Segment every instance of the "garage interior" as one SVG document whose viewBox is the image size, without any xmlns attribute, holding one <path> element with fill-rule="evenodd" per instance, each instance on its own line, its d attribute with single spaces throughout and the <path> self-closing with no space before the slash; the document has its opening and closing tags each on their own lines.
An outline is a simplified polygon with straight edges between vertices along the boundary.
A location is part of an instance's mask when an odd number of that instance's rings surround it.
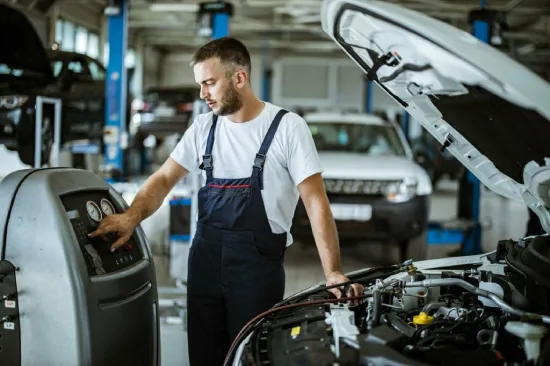
<svg viewBox="0 0 550 366">
<path fill-rule="evenodd" d="M 461 255 L 476 255 L 496 250 L 501 240 L 517 240 L 526 236 L 529 220 L 536 221 L 525 202 L 500 195 L 487 188 L 442 147 L 444 141 L 437 141 L 395 100 L 363 72 L 322 29 L 321 16 L 322 0 L 232 0 L 217 2 L 181 0 L 0 0 L 4 4 L 24 14 L 33 26 L 44 48 L 53 54 L 50 65 L 57 78 L 66 69 L 77 75 L 73 85 L 61 99 L 64 104 L 88 100 L 104 105 L 96 118 L 87 112 L 72 117 L 81 123 L 57 144 L 54 140 L 54 120 L 38 144 L 51 139 L 41 163 L 36 165 L 36 128 L 30 123 L 28 129 L 11 125 L 3 114 L 15 92 L 0 87 L 0 181 L 18 170 L 49 167 L 68 167 L 89 171 L 109 184 L 129 205 L 147 177 L 163 164 L 197 113 L 207 112 L 199 97 L 199 89 L 189 64 L 195 51 L 211 39 L 230 35 L 240 40 L 249 48 L 252 63 L 251 78 L 252 89 L 259 98 L 301 115 L 309 122 L 324 116 L 369 115 L 397 127 L 412 164 L 422 169 L 431 180 L 423 244 L 427 249 L 426 259 L 451 258 Z M 550 83 L 550 0 L 389 0 L 383 2 L 425 14 L 475 36 L 475 21 L 490 24 L 485 42 Z M 191 202 L 196 181 L 187 176 L 169 195 L 159 210 L 141 224 L 154 260 L 159 297 L 162 365 L 188 365 L 186 311 L 186 263 L 193 230 L 193 208 Z M 285 257 L 286 281 L 285 298 L 325 280 L 315 243 L 310 239 L 298 240 L 288 248 Z M 344 274 L 369 267 L 396 264 L 403 259 L 397 244 L 363 238 L 342 239 L 340 245 Z M 152 112 L 146 106 L 162 104 L 163 98 L 176 98 L 187 114 L 179 126 L 152 132 L 145 129 Z M 363 165 L 354 179 L 366 178 L 374 168 Z M 212 15 L 217 7 L 232 10 L 221 18 Z M 8 133 L 17 128 L 27 138 L 11 139 Z M 109 108 L 117 108 L 118 116 L 109 120 Z M 52 108 L 46 98 L 44 114 Z M 88 125 L 85 116 L 95 120 Z M 393 170 L 408 169 L 401 165 Z M 0 42 L 8 42 L 4 34 Z"/>
</svg>

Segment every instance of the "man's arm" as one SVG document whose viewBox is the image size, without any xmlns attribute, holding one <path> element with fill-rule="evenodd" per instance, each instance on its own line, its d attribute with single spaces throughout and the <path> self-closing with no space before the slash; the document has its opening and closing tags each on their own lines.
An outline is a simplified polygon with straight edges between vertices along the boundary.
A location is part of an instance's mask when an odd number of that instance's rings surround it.
<svg viewBox="0 0 550 366">
<path fill-rule="evenodd" d="M 190 172 L 184 168 L 173 159 L 169 157 L 159 170 L 149 177 L 144 184 L 135 197 L 131 205 L 126 213 L 138 224 L 150 216 L 159 209 L 167 195 L 180 180 Z"/>
<path fill-rule="evenodd" d="M 298 185 L 299 193 L 306 210 L 312 229 L 316 245 L 318 249 L 324 271 L 325 276 L 328 277 L 333 273 L 342 273 L 341 261 L 337 230 L 323 182 L 321 173 L 310 176 Z"/>
</svg>

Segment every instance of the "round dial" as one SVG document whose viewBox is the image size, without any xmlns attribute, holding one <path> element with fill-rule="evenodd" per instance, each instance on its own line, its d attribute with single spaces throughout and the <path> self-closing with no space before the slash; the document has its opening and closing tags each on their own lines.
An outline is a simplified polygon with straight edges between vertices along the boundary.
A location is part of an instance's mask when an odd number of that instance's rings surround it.
<svg viewBox="0 0 550 366">
<path fill-rule="evenodd" d="M 104 214 L 107 215 L 111 215 L 115 213 L 115 210 L 113 204 L 108 200 L 104 198 L 104 199 L 101 200 L 100 205 L 101 203 L 101 208 Z"/>
<path fill-rule="evenodd" d="M 99 207 L 96 203 L 92 201 L 88 201 L 86 204 L 86 209 L 89 216 L 92 220 L 96 222 L 100 222 L 102 218 L 102 215 L 101 211 Z"/>
</svg>

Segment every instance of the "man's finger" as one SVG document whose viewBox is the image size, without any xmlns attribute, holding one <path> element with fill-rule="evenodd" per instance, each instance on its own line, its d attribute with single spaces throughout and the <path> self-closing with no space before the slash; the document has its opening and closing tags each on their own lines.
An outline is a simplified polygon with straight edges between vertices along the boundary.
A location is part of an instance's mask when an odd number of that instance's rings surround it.
<svg viewBox="0 0 550 366">
<path fill-rule="evenodd" d="M 111 252 L 112 252 L 127 242 L 130 236 L 131 235 L 125 235 L 120 237 L 111 247 Z"/>
<path fill-rule="evenodd" d="M 96 237 L 105 235 L 116 230 L 114 226 L 110 224 L 102 222 L 96 229 L 96 230 L 88 234 L 88 237 L 94 238 Z"/>
<path fill-rule="evenodd" d="M 332 288 L 332 289 L 327 290 L 332 293 L 337 297 L 335 298 L 340 298 L 342 297 L 342 293 L 341 293 L 340 289 L 336 288 Z"/>
</svg>

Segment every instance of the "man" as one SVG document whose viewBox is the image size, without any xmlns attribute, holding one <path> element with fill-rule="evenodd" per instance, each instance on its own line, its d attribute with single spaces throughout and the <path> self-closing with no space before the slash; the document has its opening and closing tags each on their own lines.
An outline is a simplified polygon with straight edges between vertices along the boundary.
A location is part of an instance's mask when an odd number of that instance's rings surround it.
<svg viewBox="0 0 550 366">
<path fill-rule="evenodd" d="M 342 273 L 337 233 L 321 176 L 322 170 L 309 128 L 301 117 L 258 99 L 253 93 L 250 82 L 251 68 L 250 56 L 245 46 L 234 38 L 226 37 L 209 42 L 197 51 L 192 62 L 195 79 L 200 86 L 200 95 L 213 111 L 198 116 L 162 167 L 147 180 L 126 213 L 106 217 L 91 237 L 115 231 L 121 236 L 112 246 L 118 247 L 127 241 L 138 224 L 157 210 L 168 193 L 180 179 L 190 172 L 204 171 L 206 183 L 198 193 L 198 225 L 189 254 L 188 273 L 188 325 L 189 355 L 191 365 L 221 365 L 232 341 L 247 322 L 283 299 L 285 282 L 283 263 L 285 249 L 292 239 L 289 233 L 299 194 L 303 201 L 309 216 L 328 285 L 349 281 Z M 356 284 L 351 286 L 347 296 L 361 295 L 363 288 Z M 330 290 L 338 297 L 343 295 L 341 289 Z"/>
</svg>

